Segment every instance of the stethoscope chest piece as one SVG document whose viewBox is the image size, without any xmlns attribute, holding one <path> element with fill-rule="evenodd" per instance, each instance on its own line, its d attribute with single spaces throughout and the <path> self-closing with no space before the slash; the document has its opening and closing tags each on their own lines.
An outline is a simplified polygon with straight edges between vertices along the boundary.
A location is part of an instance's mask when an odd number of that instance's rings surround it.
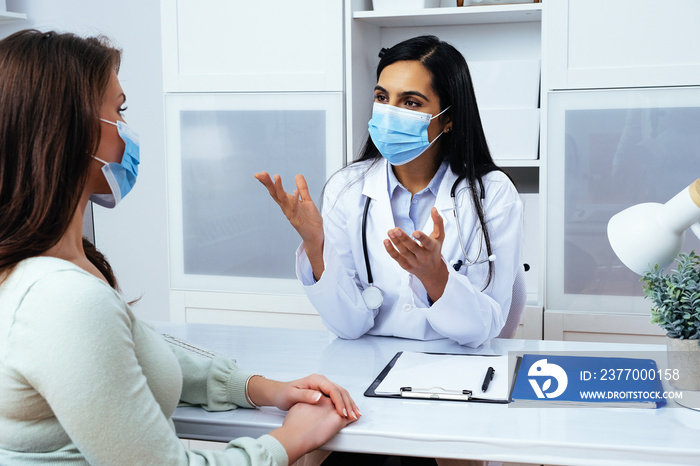
<svg viewBox="0 0 700 466">
<path fill-rule="evenodd" d="M 373 285 L 370 285 L 362 291 L 362 297 L 364 302 L 368 309 L 378 309 L 383 302 L 383 294 L 381 290 L 377 287 Z"/>
</svg>

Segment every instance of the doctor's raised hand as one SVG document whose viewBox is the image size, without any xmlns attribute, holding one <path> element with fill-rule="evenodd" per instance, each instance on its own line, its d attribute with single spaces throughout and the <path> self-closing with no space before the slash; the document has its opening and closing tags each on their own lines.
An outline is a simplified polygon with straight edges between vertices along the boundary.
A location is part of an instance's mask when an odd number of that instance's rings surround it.
<svg viewBox="0 0 700 466">
<path fill-rule="evenodd" d="M 428 235 L 421 231 L 415 230 L 410 237 L 400 227 L 389 230 L 388 235 L 389 239 L 384 240 L 383 244 L 388 254 L 406 271 L 416 276 L 422 283 L 425 288 L 429 298 L 435 303 L 442 295 L 448 280 L 449 273 L 446 265 L 442 258 L 442 247 L 445 236 L 444 221 L 434 206 L 431 210 L 431 216 L 434 226 L 432 233 Z"/>
<path fill-rule="evenodd" d="M 267 172 L 263 171 L 253 176 L 264 185 L 275 202 L 279 205 L 286 217 L 301 237 L 303 242 L 305 251 L 310 260 L 315 278 L 319 280 L 324 270 L 323 255 L 323 248 L 324 236 L 322 216 L 312 199 L 305 178 L 300 174 L 295 177 L 296 187 L 292 194 L 285 192 L 280 175 L 274 175 L 274 181 Z"/>
</svg>

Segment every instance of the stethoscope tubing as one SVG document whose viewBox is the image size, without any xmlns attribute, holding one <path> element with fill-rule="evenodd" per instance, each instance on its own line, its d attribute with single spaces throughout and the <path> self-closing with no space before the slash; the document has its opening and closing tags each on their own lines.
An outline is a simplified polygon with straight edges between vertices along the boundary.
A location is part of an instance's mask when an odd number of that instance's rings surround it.
<svg viewBox="0 0 700 466">
<path fill-rule="evenodd" d="M 464 242 L 462 237 L 461 226 L 459 219 L 458 210 L 456 204 L 456 196 L 455 192 L 458 184 L 464 177 L 458 177 L 451 189 L 450 194 L 453 205 L 453 214 L 455 219 L 460 246 L 466 262 L 458 261 L 460 267 L 463 265 L 469 266 L 483 263 L 494 260 L 495 256 L 491 255 L 486 259 L 479 260 L 483 249 L 483 241 L 484 235 L 483 228 L 480 227 L 479 249 L 475 259 L 474 260 L 470 260 L 464 246 Z M 485 193 L 483 182 L 479 177 L 478 179 L 480 186 L 480 202 L 483 210 L 483 208 Z M 456 268 L 457 272 L 460 269 Z"/>
<path fill-rule="evenodd" d="M 371 286 L 373 283 L 373 278 L 371 270 L 368 252 L 366 236 L 366 232 L 367 228 L 366 226 L 369 207 L 371 200 L 370 196 L 367 196 L 362 219 L 362 231 L 361 235 L 362 239 L 363 252 L 366 268 L 368 282 Z"/>
</svg>

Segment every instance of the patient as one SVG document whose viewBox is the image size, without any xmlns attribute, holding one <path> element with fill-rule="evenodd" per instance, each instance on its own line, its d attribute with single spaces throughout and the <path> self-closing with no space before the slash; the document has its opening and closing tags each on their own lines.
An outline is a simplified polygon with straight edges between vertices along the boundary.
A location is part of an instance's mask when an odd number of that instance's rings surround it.
<svg viewBox="0 0 700 466">
<path fill-rule="evenodd" d="M 130 465 L 243 464 L 287 465 L 330 440 L 341 428 L 361 415 L 347 391 L 318 374 L 291 382 L 276 382 L 238 368 L 231 360 L 218 355 L 192 351 L 176 340 L 166 341 L 138 318 L 120 293 L 109 263 L 82 235 L 83 216 L 89 200 L 112 209 L 129 193 L 136 181 L 140 159 L 138 139 L 122 118 L 126 100 L 117 76 L 121 53 L 103 37 L 83 38 L 74 35 L 25 30 L 0 40 L 0 304 L 0 464 Z M 288 412 L 281 427 L 259 438 L 233 439 L 224 451 L 187 451 L 175 434 L 171 417 L 180 400 L 215 411 L 271 405 Z"/>
</svg>

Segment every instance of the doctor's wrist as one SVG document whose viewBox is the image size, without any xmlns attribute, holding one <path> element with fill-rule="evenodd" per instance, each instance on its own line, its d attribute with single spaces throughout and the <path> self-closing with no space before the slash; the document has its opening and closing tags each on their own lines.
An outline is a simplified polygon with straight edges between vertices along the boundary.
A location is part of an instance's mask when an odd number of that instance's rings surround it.
<svg viewBox="0 0 700 466">
<path fill-rule="evenodd" d="M 304 242 L 304 249 L 307 257 L 311 266 L 314 278 L 315 281 L 319 281 L 325 269 L 325 265 L 323 255 L 323 242 L 321 242 L 320 246 L 311 246 Z"/>
<path fill-rule="evenodd" d="M 315 240 L 303 239 L 303 246 L 307 256 L 311 259 L 312 258 L 322 257 L 323 255 L 324 238 L 322 237 Z"/>
<path fill-rule="evenodd" d="M 439 298 L 441 298 L 445 290 L 449 277 L 449 272 L 446 266 L 445 266 L 440 269 L 438 273 L 432 274 L 424 280 L 420 279 L 427 293 L 431 307 Z"/>
</svg>

